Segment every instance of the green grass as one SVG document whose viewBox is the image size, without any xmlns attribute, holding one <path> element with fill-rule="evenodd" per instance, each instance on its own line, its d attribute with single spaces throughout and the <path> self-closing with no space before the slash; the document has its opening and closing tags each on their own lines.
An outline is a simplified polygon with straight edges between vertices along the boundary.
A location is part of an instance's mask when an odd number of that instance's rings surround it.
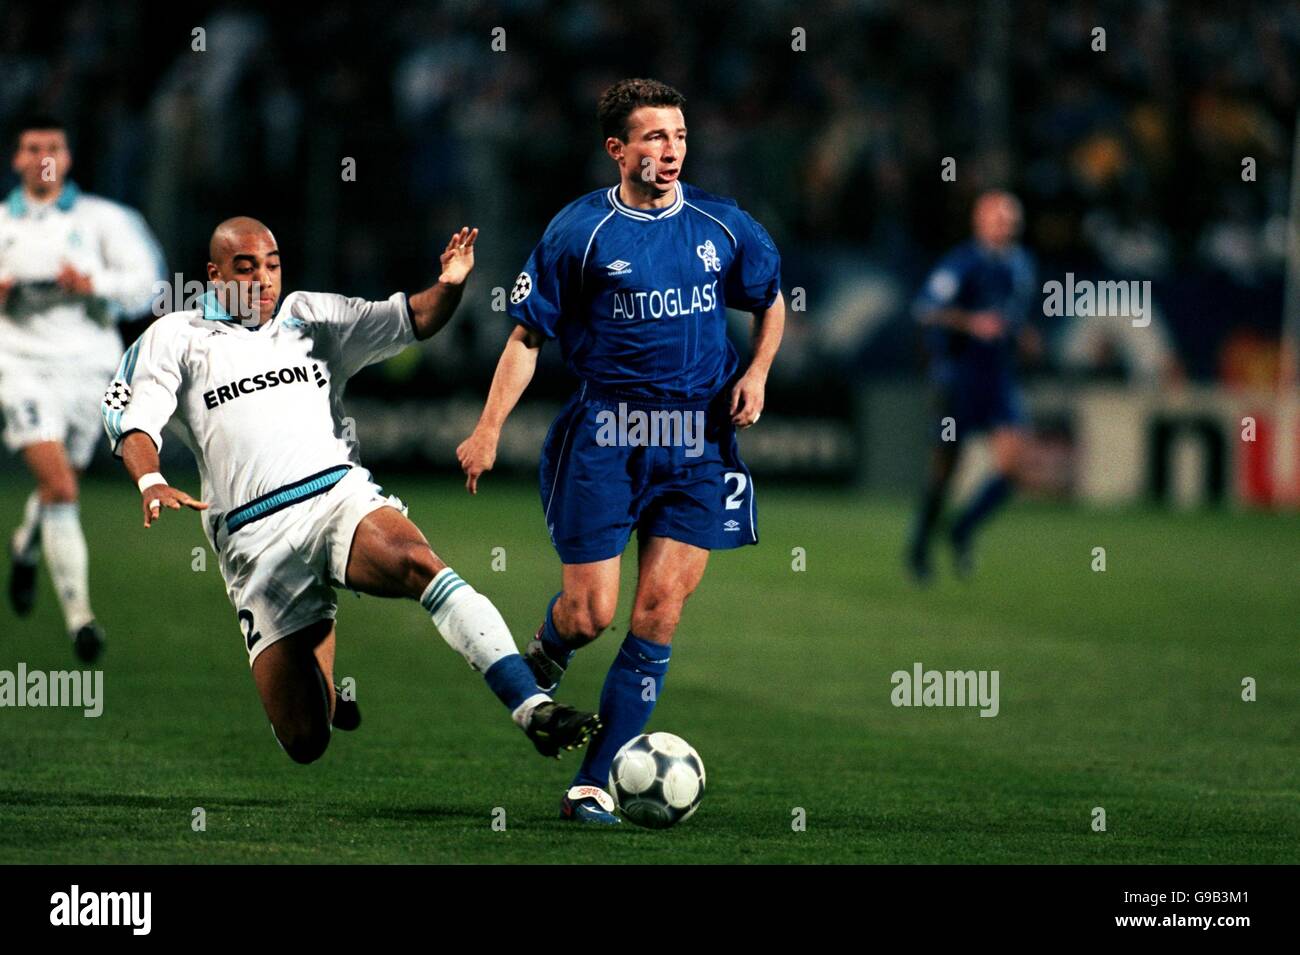
<svg viewBox="0 0 1300 955">
<path fill-rule="evenodd" d="M 694 819 L 670 832 L 578 830 L 556 820 L 557 803 L 576 762 L 540 760 L 476 676 L 446 647 L 414 604 L 340 595 L 338 675 L 355 677 L 365 722 L 357 734 L 337 734 L 325 758 L 308 768 L 291 764 L 274 742 L 249 677 L 239 631 L 214 562 L 194 573 L 190 548 L 203 544 L 195 517 L 171 515 L 149 533 L 139 527 L 137 495 L 126 481 L 87 483 L 83 505 L 96 607 L 109 636 L 102 718 L 56 709 L 0 709 L 0 862 L 1300 862 L 1300 520 L 1257 514 L 1104 513 L 1017 503 L 986 533 L 977 582 L 967 586 L 944 576 L 930 591 L 914 591 L 899 576 L 897 558 L 908 515 L 903 503 L 829 492 L 765 491 L 760 499 L 762 546 L 717 555 L 685 614 L 665 692 L 650 726 L 679 733 L 697 746 L 709 770 L 709 792 Z M 531 633 L 560 576 L 531 487 L 492 481 L 471 501 L 455 480 L 388 479 L 441 555 L 498 604 L 521 643 Z M 1002 712 L 990 720 L 972 709 L 892 707 L 890 674 L 918 662 L 935 669 L 999 669 Z M 35 615 L 21 622 L 0 608 L 0 669 L 73 667 L 47 580 Z M 631 587 L 625 586 L 616 629 L 578 657 L 562 697 L 592 706 L 626 624 Z M 0 527 L 16 524 L 25 490 L 9 479 L 0 493 Z M 1108 571 L 1090 571 L 1092 547 L 1106 547 Z M 1258 680 L 1258 702 L 1241 701 L 1241 680 Z M 1106 808 L 1108 832 L 1090 830 L 1094 806 Z M 206 808 L 207 832 L 191 831 L 191 809 Z M 506 548 L 507 571 L 491 571 L 492 547 Z M 791 571 L 793 547 L 807 549 L 807 571 Z M 793 807 L 806 809 L 807 831 L 791 831 Z M 491 828 L 494 807 L 506 809 L 506 831 Z"/>
</svg>

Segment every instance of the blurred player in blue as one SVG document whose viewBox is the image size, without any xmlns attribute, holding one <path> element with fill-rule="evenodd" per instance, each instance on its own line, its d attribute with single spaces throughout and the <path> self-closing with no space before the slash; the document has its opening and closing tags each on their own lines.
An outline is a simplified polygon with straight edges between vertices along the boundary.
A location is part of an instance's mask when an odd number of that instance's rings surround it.
<svg viewBox="0 0 1300 955">
<path fill-rule="evenodd" d="M 551 601 L 527 656 L 540 688 L 557 685 L 577 649 L 595 640 L 614 618 L 619 594 L 620 560 L 634 529 L 638 540 L 638 580 L 628 633 L 606 677 L 599 706 L 603 725 L 560 807 L 566 820 L 618 824 L 606 786 L 612 757 L 623 744 L 643 731 L 660 694 L 683 604 L 702 579 L 710 551 L 757 543 L 753 482 L 737 450 L 736 431 L 756 424 L 763 409 L 766 379 L 785 327 L 779 253 L 763 228 L 731 199 L 711 195 L 680 181 L 687 145 L 682 95 L 658 81 L 629 78 L 604 91 L 597 106 L 606 152 L 619 169 L 619 183 L 576 199 L 555 216 L 511 290 L 509 314 L 517 324 L 503 352 L 479 424 L 457 451 L 471 493 L 494 462 L 501 428 L 533 376 L 543 342 L 556 339 L 568 368 L 582 383 L 551 427 L 541 454 L 541 502 L 550 536 L 563 564 L 562 589 Z M 744 369 L 725 332 L 727 307 L 755 315 L 754 356 Z"/>
<path fill-rule="evenodd" d="M 1010 496 L 1023 450 L 1025 415 L 1015 374 L 1016 344 L 1022 334 L 1032 341 L 1035 332 L 1024 324 L 1035 296 L 1035 270 L 1031 255 L 1017 242 L 1022 222 L 1022 209 L 1015 195 L 994 191 L 979 195 L 973 210 L 973 239 L 949 251 L 930 274 L 913 308 L 923 328 L 929 359 L 929 375 L 936 399 L 935 440 L 927 483 L 906 554 L 907 567 L 916 581 L 927 582 L 931 575 L 929 543 L 939 519 L 964 440 L 972 434 L 989 433 L 996 468 L 949 527 L 956 571 L 964 577 L 972 570 L 972 546 L 975 533 Z"/>
</svg>

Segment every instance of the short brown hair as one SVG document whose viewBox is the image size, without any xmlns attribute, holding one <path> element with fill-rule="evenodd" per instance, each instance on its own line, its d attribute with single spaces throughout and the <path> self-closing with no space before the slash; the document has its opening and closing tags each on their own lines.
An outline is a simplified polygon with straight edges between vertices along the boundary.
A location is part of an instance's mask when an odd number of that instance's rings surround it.
<svg viewBox="0 0 1300 955">
<path fill-rule="evenodd" d="M 67 137 L 66 126 L 62 120 L 52 115 L 46 114 L 29 114 L 20 118 L 18 122 L 12 127 L 12 145 L 16 150 L 25 132 L 33 131 L 41 131 L 56 130 L 62 132 Z"/>
<path fill-rule="evenodd" d="M 686 99 L 677 90 L 654 79 L 631 78 L 621 80 L 610 87 L 601 95 L 598 102 L 597 113 L 604 138 L 615 137 L 626 142 L 628 135 L 628 120 L 632 112 L 641 106 L 683 108 Z"/>
</svg>

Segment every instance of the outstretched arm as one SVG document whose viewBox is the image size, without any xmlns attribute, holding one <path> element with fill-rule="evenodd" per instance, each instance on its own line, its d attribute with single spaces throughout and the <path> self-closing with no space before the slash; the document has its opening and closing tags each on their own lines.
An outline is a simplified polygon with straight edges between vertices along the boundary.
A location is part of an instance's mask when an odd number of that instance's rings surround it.
<svg viewBox="0 0 1300 955">
<path fill-rule="evenodd" d="M 754 356 L 747 370 L 733 388 L 730 411 L 732 422 L 739 428 L 748 428 L 757 421 L 764 407 L 766 380 L 782 339 L 785 320 L 785 307 L 782 294 L 778 292 L 776 298 L 766 310 L 755 314 L 756 329 L 755 334 Z"/>
<path fill-rule="evenodd" d="M 426 290 L 408 296 L 408 302 L 417 339 L 426 340 L 442 329 L 452 317 L 461 299 L 465 281 L 474 266 L 474 244 L 478 234 L 478 228 L 463 227 L 458 233 L 454 233 L 440 258 L 442 271 L 437 282 Z"/>
<path fill-rule="evenodd" d="M 1006 331 L 1006 323 L 1001 313 L 995 310 L 974 311 L 953 307 L 939 307 L 918 311 L 918 321 L 924 326 L 938 326 L 965 333 L 984 340 L 991 340 L 1000 337 Z"/>
<path fill-rule="evenodd" d="M 479 475 L 493 468 L 501 429 L 534 375 L 543 339 L 541 334 L 518 324 L 512 332 L 500 357 L 483 411 L 473 432 L 457 449 L 457 457 L 467 477 L 466 487 L 471 494 L 476 494 Z"/>
<path fill-rule="evenodd" d="M 199 511 L 205 510 L 210 506 L 205 502 L 197 501 L 185 492 L 168 485 L 159 473 L 160 464 L 158 452 L 151 438 L 142 431 L 131 431 L 124 436 L 120 445 L 123 462 L 129 475 L 140 486 L 142 478 L 153 474 L 152 480 L 144 483 L 142 490 L 142 507 L 145 527 L 150 528 L 152 521 L 159 519 L 162 506 L 177 511 L 183 506 Z"/>
</svg>

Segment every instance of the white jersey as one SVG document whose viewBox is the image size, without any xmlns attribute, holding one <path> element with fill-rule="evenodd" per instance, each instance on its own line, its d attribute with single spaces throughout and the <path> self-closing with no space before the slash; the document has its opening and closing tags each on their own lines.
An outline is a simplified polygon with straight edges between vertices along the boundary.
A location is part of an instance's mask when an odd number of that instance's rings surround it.
<svg viewBox="0 0 1300 955">
<path fill-rule="evenodd" d="M 66 183 L 55 202 L 34 204 L 19 187 L 11 192 L 0 208 L 0 279 L 17 282 L 4 308 L 0 308 L 0 368 L 49 364 L 71 367 L 77 373 L 105 368 L 105 380 L 122 348 L 113 324 L 120 318 L 147 310 L 156 282 L 165 278 L 158 244 L 137 212 L 109 200 L 80 192 L 75 183 Z M 65 262 L 91 278 L 92 295 L 74 298 L 57 287 L 54 280 Z"/>
<path fill-rule="evenodd" d="M 345 424 L 341 398 L 347 380 L 363 367 L 393 356 L 416 340 L 406 297 L 400 292 L 379 303 L 327 293 L 293 292 L 284 299 L 276 316 L 256 329 L 231 320 L 209 291 L 200 300 L 200 309 L 169 314 L 156 321 L 125 353 L 101 410 L 115 455 L 126 432 L 143 431 L 161 450 L 163 429 L 168 423 L 197 458 L 202 482 L 201 498 L 210 502 L 213 525 L 226 513 L 328 471 L 360 462 L 354 430 Z"/>
</svg>

